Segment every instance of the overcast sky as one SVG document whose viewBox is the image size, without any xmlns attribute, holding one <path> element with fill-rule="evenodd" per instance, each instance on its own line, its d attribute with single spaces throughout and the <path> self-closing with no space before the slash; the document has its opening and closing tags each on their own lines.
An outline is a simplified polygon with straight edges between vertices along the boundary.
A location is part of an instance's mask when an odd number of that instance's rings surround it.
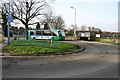
<svg viewBox="0 0 120 80">
<path fill-rule="evenodd" d="M 76 22 L 77 26 L 81 27 L 83 25 L 89 26 L 94 27 L 92 26 L 102 29 L 104 31 L 118 31 L 118 1 L 120 0 L 55 0 L 55 2 L 51 4 L 56 15 L 59 15 L 63 17 L 65 21 L 65 23 L 68 29 L 70 26 L 70 25 L 74 24 L 74 9 L 70 8 L 72 5 L 75 9 L 76 7 L 77 15 L 77 20 Z M 0 2 L 6 1 L 4 0 L 0 0 Z"/>
<path fill-rule="evenodd" d="M 82 25 L 91 26 L 97 27 L 103 30 L 104 31 L 118 31 L 118 1 L 120 0 L 57 0 L 52 4 L 53 8 L 53 9 L 57 16 L 58 15 L 59 15 L 63 17 L 65 21 L 67 28 L 72 24 L 74 24 L 74 9 L 70 8 L 72 5 L 75 9 L 76 7 L 77 15 L 77 20 L 76 22 L 77 26 L 81 27 Z"/>
</svg>

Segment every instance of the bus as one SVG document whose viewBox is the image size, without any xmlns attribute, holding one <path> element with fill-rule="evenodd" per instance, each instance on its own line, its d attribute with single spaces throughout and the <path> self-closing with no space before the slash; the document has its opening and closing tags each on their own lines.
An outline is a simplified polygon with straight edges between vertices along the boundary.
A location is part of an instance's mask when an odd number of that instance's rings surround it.
<svg viewBox="0 0 120 80">
<path fill-rule="evenodd" d="M 60 40 L 65 40 L 65 35 L 64 30 L 56 30 L 56 32 L 53 32 L 49 30 L 28 30 L 28 39 L 37 40 L 51 40 L 52 39 L 57 41 Z"/>
</svg>

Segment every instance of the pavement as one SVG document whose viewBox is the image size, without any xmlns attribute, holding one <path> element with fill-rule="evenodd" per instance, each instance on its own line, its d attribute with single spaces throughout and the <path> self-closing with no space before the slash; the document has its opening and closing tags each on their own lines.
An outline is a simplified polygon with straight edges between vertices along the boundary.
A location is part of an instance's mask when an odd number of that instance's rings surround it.
<svg viewBox="0 0 120 80">
<path fill-rule="evenodd" d="M 2 53 L 2 47 L 3 47 L 7 45 L 7 38 L 3 37 L 0 37 L 0 39 L 4 39 L 6 40 L 2 43 L 0 43 L 0 56 L 6 55 Z"/>
<path fill-rule="evenodd" d="M 5 57 L 5 55 L 2 59 L 2 68 L 3 66 L 2 73 L 3 71 L 2 77 L 5 78 L 118 78 L 118 45 L 111 45 L 98 43 L 94 42 L 80 41 L 66 41 L 72 43 L 79 45 L 83 45 L 85 46 L 85 50 L 81 52 L 67 55 L 60 55 L 42 56 L 30 56 L 26 58 L 26 56 L 18 57 Z"/>
</svg>

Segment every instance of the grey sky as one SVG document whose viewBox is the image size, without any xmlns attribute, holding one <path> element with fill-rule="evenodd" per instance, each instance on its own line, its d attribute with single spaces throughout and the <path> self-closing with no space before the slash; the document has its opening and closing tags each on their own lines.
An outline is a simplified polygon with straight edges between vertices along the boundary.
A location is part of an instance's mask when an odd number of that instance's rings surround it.
<svg viewBox="0 0 120 80">
<path fill-rule="evenodd" d="M 72 6 L 76 8 L 77 14 L 77 23 L 76 21 L 77 26 L 81 27 L 83 25 L 89 26 L 93 27 L 91 26 L 97 27 L 103 30 L 104 31 L 118 31 L 118 0 L 104 0 L 106 1 L 102 0 L 56 0 L 56 2 L 52 5 L 54 9 L 54 11 L 57 15 L 61 15 L 64 19 L 66 23 L 67 27 L 67 28 L 72 24 L 74 24 L 74 10 L 70 8 Z"/>
<path fill-rule="evenodd" d="M 72 6 L 76 8 L 77 14 L 77 20 L 76 22 L 77 26 L 81 27 L 83 25 L 94 27 L 97 27 L 103 30 L 104 31 L 118 31 L 118 1 L 120 0 L 54 0 L 56 1 L 52 4 L 50 5 L 52 6 L 54 11 L 56 15 L 59 15 L 63 17 L 65 21 L 67 27 L 65 28 L 69 28 L 70 26 L 70 25 L 74 24 L 74 10 L 70 8 Z M 1 0 L 1 2 L 4 1 L 8 1 L 6 0 Z"/>
</svg>

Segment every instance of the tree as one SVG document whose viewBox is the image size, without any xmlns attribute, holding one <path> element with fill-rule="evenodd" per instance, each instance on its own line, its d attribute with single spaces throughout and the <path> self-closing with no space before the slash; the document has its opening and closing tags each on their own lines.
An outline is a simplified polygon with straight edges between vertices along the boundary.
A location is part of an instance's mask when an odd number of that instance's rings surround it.
<svg viewBox="0 0 120 80">
<path fill-rule="evenodd" d="M 56 18 L 54 20 L 54 24 L 55 28 L 60 29 L 64 29 L 65 27 L 65 23 L 64 19 L 60 16 L 56 16 Z"/>
<path fill-rule="evenodd" d="M 96 34 L 99 34 L 103 31 L 101 29 L 93 27 L 88 27 L 90 32 L 91 32 L 91 36 L 90 34 L 91 38 L 91 40 L 96 40 Z"/>
<path fill-rule="evenodd" d="M 44 23 L 44 29 L 49 29 L 49 25 L 47 24 L 52 24 L 53 25 L 55 17 L 54 13 L 52 12 L 54 11 L 50 11 L 43 17 L 45 18 Z"/>
<path fill-rule="evenodd" d="M 69 29 L 68 30 L 68 34 L 69 36 L 73 36 L 74 32 L 74 25 L 71 25 Z"/>
<path fill-rule="evenodd" d="M 46 22 L 44 24 L 44 29 L 47 30 L 49 29 L 49 25 L 48 24 L 50 23 Z"/>
<path fill-rule="evenodd" d="M 20 27 L 19 30 L 20 35 L 23 35 L 25 31 L 26 30 L 22 27 Z"/>
<path fill-rule="evenodd" d="M 95 31 L 95 27 L 92 27 L 92 31 L 94 32 Z"/>
<path fill-rule="evenodd" d="M 93 33 L 99 33 L 99 34 L 103 31 L 101 29 L 93 27 L 88 27 L 89 31 Z"/>
<path fill-rule="evenodd" d="M 49 10 L 50 5 L 49 7 L 48 1 L 47 3 L 46 0 L 39 0 L 39 2 L 36 2 L 36 0 L 24 0 L 20 1 L 22 0 L 16 0 L 18 1 L 13 1 L 13 5 L 15 6 L 13 10 L 14 14 L 13 12 L 13 18 L 20 20 L 25 26 L 27 32 L 29 25 L 35 24 L 38 22 L 31 23 L 30 21 L 36 18 L 36 17 L 40 17 L 40 15 L 44 15 L 46 13 L 45 10 L 46 12 L 48 8 Z"/>
<path fill-rule="evenodd" d="M 44 15 L 44 20 L 41 22 L 44 23 L 44 29 L 49 29 L 49 25 L 47 24 L 51 24 L 55 27 L 53 28 L 59 29 L 63 29 L 65 27 L 65 23 L 62 17 L 61 16 L 57 16 L 53 13 L 54 12 L 50 10 L 47 14 Z"/>
<path fill-rule="evenodd" d="M 40 26 L 39 21 L 36 26 L 36 29 L 39 30 L 40 28 Z"/>
<path fill-rule="evenodd" d="M 101 34 L 102 32 L 102 30 L 98 28 L 95 28 L 96 33 L 97 33 Z"/>
<path fill-rule="evenodd" d="M 6 9 L 6 5 L 4 4 L 2 8 L 2 15 L 1 13 L 2 17 L 2 22 L 3 20 L 2 24 L 2 28 L 3 36 L 7 37 L 7 19 L 6 12 L 7 14 Z"/>
<path fill-rule="evenodd" d="M 68 33 L 69 36 L 73 36 L 74 32 L 73 28 L 72 30 L 71 28 Z"/>
<path fill-rule="evenodd" d="M 88 29 L 91 33 L 91 27 L 88 27 Z"/>
<path fill-rule="evenodd" d="M 86 31 L 86 27 L 87 29 L 86 25 L 82 25 L 84 26 L 81 26 L 81 31 Z"/>
<path fill-rule="evenodd" d="M 49 25 L 47 24 L 52 24 L 53 25 L 55 17 L 54 13 L 52 13 L 54 12 L 50 10 L 47 14 L 44 15 L 44 20 L 42 22 L 44 25 L 44 29 L 49 29 Z"/>
</svg>

